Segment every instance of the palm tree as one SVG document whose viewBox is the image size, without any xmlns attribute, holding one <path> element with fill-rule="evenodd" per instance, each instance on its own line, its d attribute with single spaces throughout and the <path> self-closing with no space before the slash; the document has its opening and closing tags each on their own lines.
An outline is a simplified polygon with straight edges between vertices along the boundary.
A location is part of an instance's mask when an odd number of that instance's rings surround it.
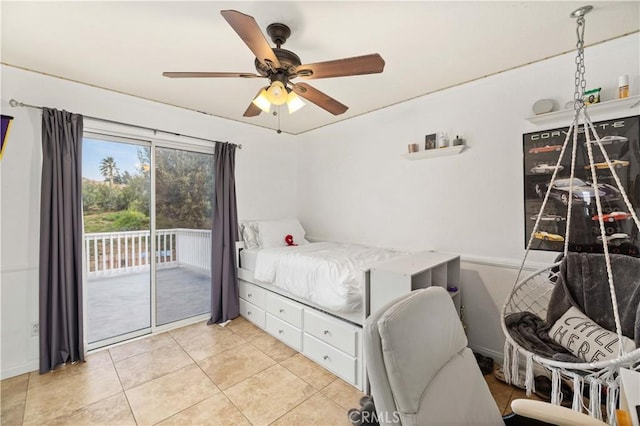
<svg viewBox="0 0 640 426">
<path fill-rule="evenodd" d="M 100 172 L 105 178 L 109 180 L 111 187 L 114 182 L 114 177 L 119 174 L 119 170 L 113 157 L 109 156 L 102 159 L 100 165 Z"/>
</svg>

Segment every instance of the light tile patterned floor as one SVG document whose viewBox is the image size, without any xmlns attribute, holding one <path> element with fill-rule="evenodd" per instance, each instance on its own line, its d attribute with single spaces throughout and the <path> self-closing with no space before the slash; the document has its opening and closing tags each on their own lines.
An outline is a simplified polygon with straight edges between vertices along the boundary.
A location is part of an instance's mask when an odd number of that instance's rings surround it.
<svg viewBox="0 0 640 426">
<path fill-rule="evenodd" d="M 86 363 L 64 366 L 44 376 L 34 372 L 1 381 L 1 425 L 192 425 L 348 425 L 347 410 L 358 406 L 362 393 L 240 317 L 224 328 L 199 323 L 95 353 L 89 356 Z M 506 415 L 511 399 L 524 397 L 524 392 L 503 384 L 490 375 L 485 377 L 501 411 Z"/>
</svg>

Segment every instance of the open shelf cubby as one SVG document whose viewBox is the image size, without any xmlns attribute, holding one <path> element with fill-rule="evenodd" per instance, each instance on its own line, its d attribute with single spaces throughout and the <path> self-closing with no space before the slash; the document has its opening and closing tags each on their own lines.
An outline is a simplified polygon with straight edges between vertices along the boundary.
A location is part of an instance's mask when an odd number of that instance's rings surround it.
<svg viewBox="0 0 640 426">
<path fill-rule="evenodd" d="M 414 290 L 435 286 L 439 286 L 447 289 L 453 287 L 458 289 L 449 292 L 459 313 L 461 303 L 460 296 L 460 257 L 456 255 L 427 251 L 400 257 L 376 264 L 371 268 L 370 287 L 370 304 L 372 313 L 384 306 L 385 302 L 397 298 Z"/>
</svg>

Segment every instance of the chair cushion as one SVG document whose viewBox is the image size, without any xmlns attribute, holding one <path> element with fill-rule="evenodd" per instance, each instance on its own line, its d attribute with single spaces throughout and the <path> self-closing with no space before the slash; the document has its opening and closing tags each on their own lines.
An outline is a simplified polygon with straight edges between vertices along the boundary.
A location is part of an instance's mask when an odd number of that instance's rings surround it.
<svg viewBox="0 0 640 426">
<path fill-rule="evenodd" d="M 378 321 L 378 326 L 386 371 L 397 408 L 402 413 L 418 413 L 424 392 L 442 367 L 467 346 L 467 339 L 449 294 L 442 287 L 430 287 L 423 290 L 416 291 L 387 310 Z M 475 368 L 479 371 L 474 361 Z M 419 338 L 421 334 L 425 338 Z"/>
<path fill-rule="evenodd" d="M 504 425 L 503 419 L 485 380 L 478 368 L 473 353 L 469 348 L 465 348 L 451 358 L 447 364 L 440 369 L 432 379 L 422 398 L 420 407 L 413 420 L 401 412 L 402 425 L 431 425 L 435 426 L 448 425 Z"/>
</svg>

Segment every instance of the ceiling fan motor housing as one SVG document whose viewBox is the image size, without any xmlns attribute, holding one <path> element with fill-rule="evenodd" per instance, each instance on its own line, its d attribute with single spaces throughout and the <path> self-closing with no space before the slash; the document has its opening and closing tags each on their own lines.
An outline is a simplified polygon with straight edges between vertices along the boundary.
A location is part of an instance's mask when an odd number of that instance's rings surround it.
<svg viewBox="0 0 640 426">
<path fill-rule="evenodd" d="M 296 54 L 288 50 L 279 48 L 273 48 L 274 53 L 280 63 L 281 67 L 276 69 L 275 67 L 271 68 L 261 62 L 256 57 L 255 62 L 255 67 L 257 72 L 261 75 L 269 78 L 273 75 L 281 72 L 291 79 L 298 75 L 296 73 L 296 68 L 301 65 L 301 60 Z"/>
<path fill-rule="evenodd" d="M 284 44 L 291 34 L 291 30 L 287 25 L 280 23 L 271 23 L 267 28 L 267 32 L 274 44 L 276 44 L 277 48 L 280 48 L 282 44 Z"/>
</svg>

